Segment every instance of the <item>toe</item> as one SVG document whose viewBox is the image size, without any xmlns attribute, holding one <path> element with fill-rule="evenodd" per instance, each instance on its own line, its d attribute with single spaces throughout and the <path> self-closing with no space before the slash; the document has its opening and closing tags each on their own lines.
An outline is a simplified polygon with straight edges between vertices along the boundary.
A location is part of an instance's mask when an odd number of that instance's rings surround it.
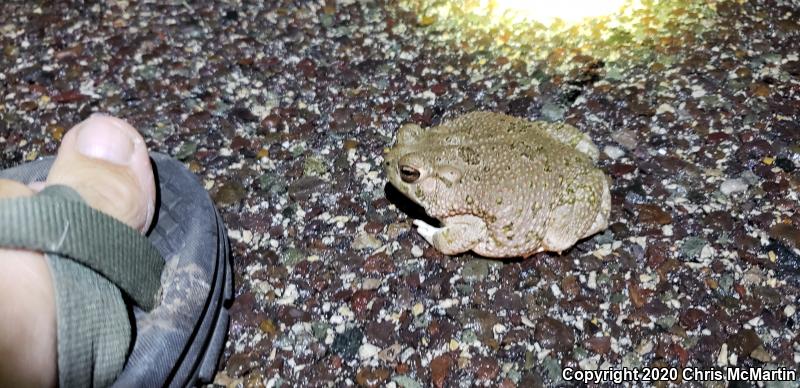
<svg viewBox="0 0 800 388">
<path fill-rule="evenodd" d="M 153 173 L 145 143 L 138 131 L 124 121 L 107 115 L 95 114 L 74 127 L 64 136 L 55 161 L 47 179 L 47 184 L 63 184 L 74 188 L 93 207 L 110 215 L 143 232 L 148 228 L 153 216 L 155 195 L 155 186 Z"/>
<path fill-rule="evenodd" d="M 427 241 L 432 244 L 433 239 L 435 234 L 439 231 L 439 228 L 434 227 L 420 220 L 414 220 L 413 224 L 417 227 L 417 232 Z"/>
</svg>

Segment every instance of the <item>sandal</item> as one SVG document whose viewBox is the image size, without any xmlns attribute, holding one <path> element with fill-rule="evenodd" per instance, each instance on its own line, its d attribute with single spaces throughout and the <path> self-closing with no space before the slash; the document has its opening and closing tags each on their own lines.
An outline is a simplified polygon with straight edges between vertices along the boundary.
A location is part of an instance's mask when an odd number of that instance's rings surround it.
<svg viewBox="0 0 800 388">
<path fill-rule="evenodd" d="M 157 210 L 150 230 L 145 238 L 123 224 L 85 205 L 75 191 L 64 186 L 50 186 L 34 197 L 7 200 L 12 206 L 0 202 L 0 246 L 34 249 L 46 252 L 52 269 L 55 262 L 90 267 L 92 275 L 115 284 L 123 293 L 131 318 L 132 337 L 124 367 L 113 382 L 113 386 L 188 386 L 213 380 L 229 323 L 228 309 L 233 293 L 228 237 L 221 218 L 208 194 L 196 177 L 179 162 L 164 154 L 151 153 L 157 184 Z M 54 159 L 49 157 L 0 172 L 0 178 L 16 180 L 26 184 L 45 180 Z M 80 293 L 68 282 L 55 285 L 59 315 L 59 366 L 65 357 L 89 357 L 93 368 L 99 360 L 92 358 L 93 349 L 62 351 L 62 325 L 68 325 L 67 318 L 62 321 L 63 301 L 77 297 L 63 295 Z M 94 301 L 98 309 L 114 309 L 103 302 Z M 62 386 L 75 384 L 59 375 Z M 79 336 L 83 328 L 74 322 Z M 21 206 L 28 206 L 23 214 L 19 217 Z M 31 211 L 38 211 L 40 216 L 32 215 Z"/>
</svg>

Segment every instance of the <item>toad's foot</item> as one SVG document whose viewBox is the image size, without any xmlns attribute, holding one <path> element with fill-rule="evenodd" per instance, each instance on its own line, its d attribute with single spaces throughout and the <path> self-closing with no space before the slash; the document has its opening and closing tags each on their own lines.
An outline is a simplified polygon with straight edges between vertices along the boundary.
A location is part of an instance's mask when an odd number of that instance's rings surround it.
<svg viewBox="0 0 800 388">
<path fill-rule="evenodd" d="M 417 228 L 417 232 L 430 244 L 433 245 L 434 235 L 442 229 L 433 226 L 421 220 L 414 220 L 413 223 Z"/>
<path fill-rule="evenodd" d="M 479 218 L 469 215 L 462 215 L 447 218 L 443 220 L 443 227 L 439 228 L 430 225 L 420 220 L 413 220 L 418 232 L 421 236 L 438 250 L 444 254 L 449 255 L 456 255 L 471 250 L 479 244 L 487 235 L 487 229 L 485 223 Z"/>
</svg>

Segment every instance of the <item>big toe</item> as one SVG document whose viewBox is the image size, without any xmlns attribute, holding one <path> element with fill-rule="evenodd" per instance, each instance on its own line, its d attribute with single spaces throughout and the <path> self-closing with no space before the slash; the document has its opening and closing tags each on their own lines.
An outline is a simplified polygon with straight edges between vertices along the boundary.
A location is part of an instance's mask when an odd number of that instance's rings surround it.
<svg viewBox="0 0 800 388">
<path fill-rule="evenodd" d="M 57 156 L 46 181 L 46 185 L 59 184 L 67 185 L 79 192 L 89 205 L 113 217 L 142 232 L 147 230 L 152 220 L 155 204 L 155 186 L 153 173 L 145 143 L 141 135 L 125 121 L 108 115 L 94 114 L 68 131 L 59 148 Z"/>
</svg>

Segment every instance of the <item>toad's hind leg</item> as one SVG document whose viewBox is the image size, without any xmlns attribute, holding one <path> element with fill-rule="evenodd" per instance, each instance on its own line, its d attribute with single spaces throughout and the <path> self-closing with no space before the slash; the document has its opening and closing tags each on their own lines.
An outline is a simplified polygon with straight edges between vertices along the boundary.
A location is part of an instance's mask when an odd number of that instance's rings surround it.
<svg viewBox="0 0 800 388">
<path fill-rule="evenodd" d="M 417 231 L 421 236 L 438 250 L 444 254 L 449 255 L 454 255 L 468 251 L 472 249 L 487 236 L 487 231 L 486 225 L 483 220 L 477 217 L 469 215 L 462 215 L 445 218 L 443 221 L 443 227 L 439 228 L 434 227 L 420 220 L 415 220 L 413 224 L 417 226 Z"/>
<path fill-rule="evenodd" d="M 607 228 L 611 205 L 611 199 L 608 180 L 603 177 L 601 192 L 601 198 L 599 207 L 597 214 L 593 223 L 581 238 L 590 236 Z"/>
<path fill-rule="evenodd" d="M 597 229 L 593 233 L 605 227 L 607 216 L 599 217 L 599 211 L 602 207 L 604 193 L 607 189 L 605 178 L 600 174 L 583 175 L 580 183 L 574 181 L 563 190 L 564 194 L 559 204 L 554 208 L 549 217 L 543 242 L 543 247 L 549 251 L 562 252 L 572 246 L 580 239 L 588 236 L 588 232 L 593 228 Z"/>
<path fill-rule="evenodd" d="M 599 157 L 599 150 L 588 135 L 582 132 L 573 126 L 565 123 L 558 124 L 539 125 L 539 128 L 549 135 L 552 138 L 573 148 L 586 155 L 592 160 L 596 162 Z"/>
</svg>

